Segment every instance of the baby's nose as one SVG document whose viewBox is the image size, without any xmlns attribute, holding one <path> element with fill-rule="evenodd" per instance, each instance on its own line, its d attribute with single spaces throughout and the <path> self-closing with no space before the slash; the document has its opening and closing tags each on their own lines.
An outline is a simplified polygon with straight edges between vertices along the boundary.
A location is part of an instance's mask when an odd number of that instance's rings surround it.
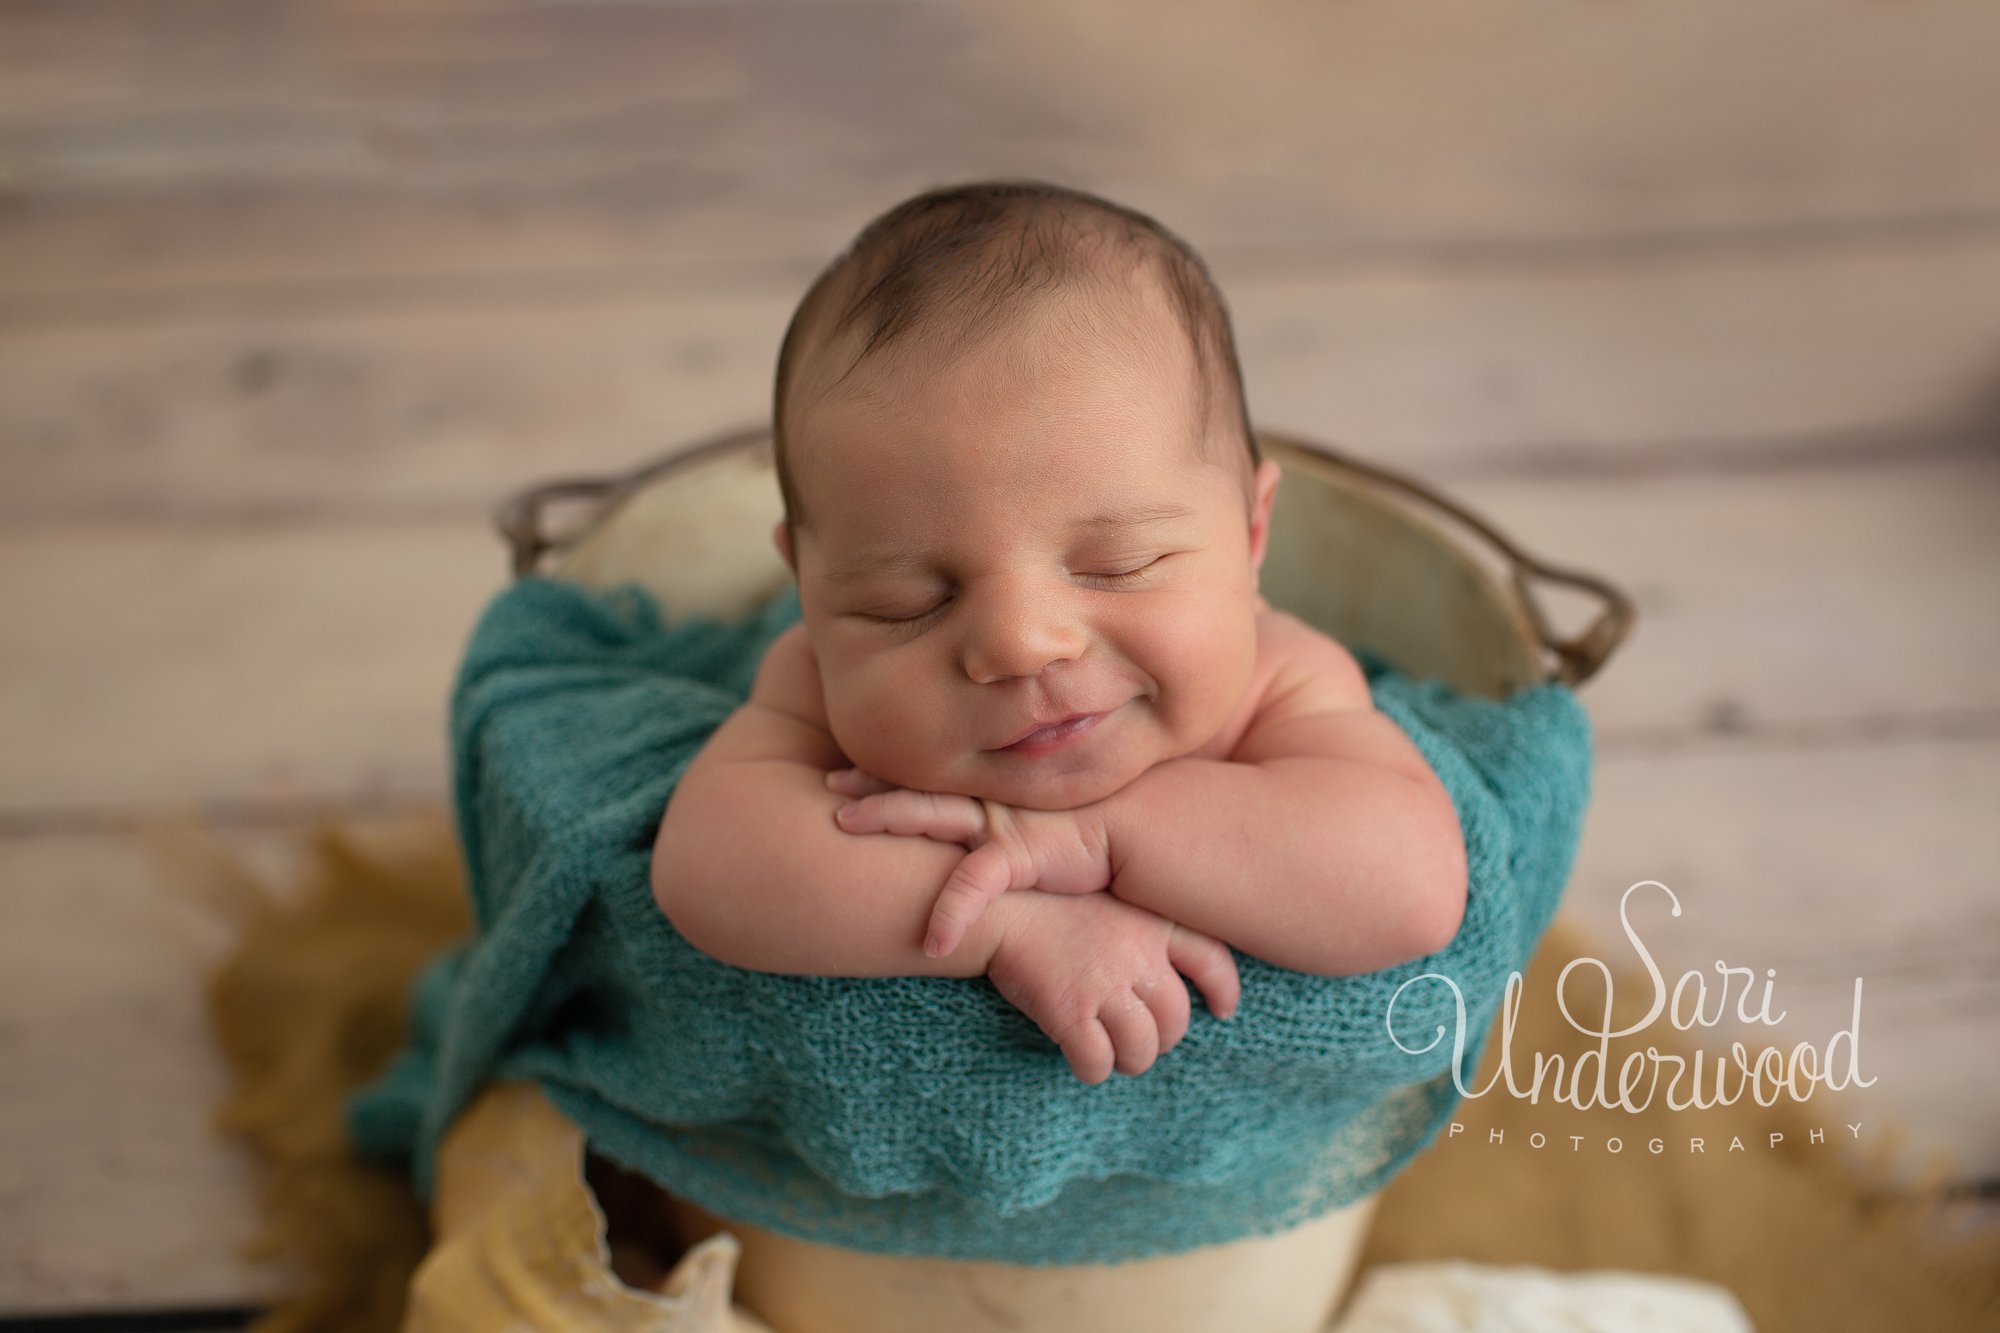
<svg viewBox="0 0 2000 1333">
<path fill-rule="evenodd" d="M 992 599 L 971 622 L 964 650 L 967 675 L 978 684 L 1006 678 L 1034 676 L 1057 661 L 1072 660 L 1082 654 L 1087 637 L 1078 609 L 1062 598 L 1018 596 Z"/>
</svg>

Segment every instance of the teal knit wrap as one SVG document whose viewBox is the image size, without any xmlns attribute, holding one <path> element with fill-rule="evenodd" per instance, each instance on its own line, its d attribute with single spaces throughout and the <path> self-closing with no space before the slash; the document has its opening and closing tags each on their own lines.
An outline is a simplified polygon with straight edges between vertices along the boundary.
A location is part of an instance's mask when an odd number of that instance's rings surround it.
<svg viewBox="0 0 2000 1333">
<path fill-rule="evenodd" d="M 1419 981 L 1389 1005 L 1400 983 L 1429 972 L 1450 976 L 1466 1000 L 1464 1076 L 1470 1082 L 1509 973 L 1523 968 L 1554 913 L 1572 862 L 1588 795 L 1591 749 L 1588 716 L 1569 688 L 1540 684 L 1501 702 L 1459 695 L 1435 679 L 1417 683 L 1359 651 L 1376 705 L 1405 730 L 1454 796 L 1471 872 L 1467 914 L 1457 938 L 1438 954 L 1374 974 L 1331 979 L 1285 970 L 1236 952 L 1243 990 L 1236 1018 L 1217 1022 L 1194 991 L 1190 1031 L 1145 1074 L 1083 1085 L 1054 1045 L 985 978 L 827 978 L 747 972 L 696 952 L 661 915 L 650 893 L 649 854 L 671 790 L 706 738 L 747 696 L 765 647 L 801 614 L 791 586 L 740 624 L 694 616 L 670 625 L 636 584 L 604 592 L 530 576 L 497 594 L 474 631 L 450 703 L 455 806 L 478 930 L 429 964 L 417 983 L 409 1048 L 347 1108 L 354 1142 L 372 1155 L 409 1160 L 428 1195 L 439 1137 L 486 1079 L 533 1078 L 599 1152 L 717 1214 L 803 1238 L 878 1253 L 1039 1264 L 1103 1263 L 1170 1253 L 1293 1227 L 1377 1190 L 1437 1134 L 1458 1099 L 1449 1073 L 1458 1019 L 1450 986 Z"/>
</svg>

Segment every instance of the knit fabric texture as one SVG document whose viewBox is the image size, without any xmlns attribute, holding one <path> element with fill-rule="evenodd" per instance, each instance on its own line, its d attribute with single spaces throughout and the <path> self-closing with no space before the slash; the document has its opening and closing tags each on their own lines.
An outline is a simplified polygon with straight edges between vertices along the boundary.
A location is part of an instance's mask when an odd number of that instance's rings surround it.
<svg viewBox="0 0 2000 1333">
<path fill-rule="evenodd" d="M 660 913 L 651 894 L 650 853 L 670 792 L 707 737 L 747 697 L 766 646 L 801 615 L 792 585 L 739 623 L 695 615 L 669 624 L 639 585 L 602 590 L 526 576 L 495 596 L 474 630 L 450 700 L 454 803 L 477 929 L 426 966 L 414 988 L 409 1046 L 347 1105 L 350 1136 L 366 1155 L 405 1162 L 428 1196 L 439 1137 L 486 1079 L 534 1078 L 598 1152 L 716 1214 L 786 1234 L 874 1253 L 1042 1265 L 1122 1262 L 1289 1229 L 1376 1191 L 1436 1136 L 1457 1104 L 1453 1058 L 1469 1087 L 1510 972 L 1523 969 L 1555 912 L 1574 857 L 1589 789 L 1592 741 L 1587 713 L 1567 686 L 1540 684 L 1500 701 L 1462 695 L 1435 678 L 1414 681 L 1355 644 L 1377 707 L 1404 729 L 1452 794 L 1466 841 L 1470 885 L 1463 927 L 1445 950 L 1376 974 L 1327 978 L 1275 967 L 1237 950 L 1242 996 L 1232 1021 L 1217 1021 L 1194 989 L 1189 1033 L 1142 1075 L 1082 1084 L 1056 1047 L 985 978 L 834 978 L 749 972 L 697 952 Z"/>
</svg>

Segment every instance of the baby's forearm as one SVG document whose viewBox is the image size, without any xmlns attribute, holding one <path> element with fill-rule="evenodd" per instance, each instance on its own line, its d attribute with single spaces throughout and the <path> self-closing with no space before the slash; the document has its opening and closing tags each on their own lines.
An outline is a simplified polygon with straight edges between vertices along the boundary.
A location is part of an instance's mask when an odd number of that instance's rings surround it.
<svg viewBox="0 0 2000 1333">
<path fill-rule="evenodd" d="M 1456 813 L 1444 789 L 1368 763 L 1313 757 L 1284 757 L 1251 764 L 1184 757 L 1160 763 L 1101 803 L 1113 859 L 1112 892 L 1122 899 L 1211 935 L 1275 966 L 1324 975 L 1348 975 L 1380 970 L 1441 949 L 1454 937 L 1464 909 L 1465 855 Z"/>
<path fill-rule="evenodd" d="M 832 811 L 849 799 L 826 789 L 824 771 L 810 764 L 778 759 L 706 765 L 698 755 L 674 791 L 655 847 L 654 890 L 666 916 L 696 948 L 734 966 L 772 973 L 852 977 L 982 975 L 1014 907 L 987 911 L 948 957 L 931 959 L 922 948 L 931 911 L 943 884 L 966 853 L 965 847 L 915 836 L 849 834 L 836 826 Z"/>
</svg>

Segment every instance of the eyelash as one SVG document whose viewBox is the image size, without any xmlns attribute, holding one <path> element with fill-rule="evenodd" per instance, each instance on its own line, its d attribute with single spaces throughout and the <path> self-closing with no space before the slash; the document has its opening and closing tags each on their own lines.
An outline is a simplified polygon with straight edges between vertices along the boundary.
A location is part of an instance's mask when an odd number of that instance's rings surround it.
<svg viewBox="0 0 2000 1333">
<path fill-rule="evenodd" d="M 1146 572 L 1166 557 L 1160 557 L 1134 570 L 1111 575 L 1095 574 L 1082 576 L 1116 587 L 1128 586 L 1144 581 Z M 939 616 L 952 603 L 948 599 L 930 610 L 913 617 L 887 617 L 868 615 L 867 619 L 889 626 L 908 627 L 924 623 Z"/>
</svg>

